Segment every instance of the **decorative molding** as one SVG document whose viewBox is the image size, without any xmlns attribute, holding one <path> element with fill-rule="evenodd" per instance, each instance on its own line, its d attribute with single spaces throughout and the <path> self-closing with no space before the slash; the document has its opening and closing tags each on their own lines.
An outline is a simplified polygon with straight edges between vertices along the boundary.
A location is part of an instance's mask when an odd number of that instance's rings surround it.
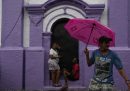
<svg viewBox="0 0 130 91">
<path fill-rule="evenodd" d="M 60 5 L 71 5 L 77 7 L 83 11 L 85 11 L 83 12 L 87 15 L 84 17 L 88 18 L 93 16 L 93 18 L 95 17 L 99 18 L 98 21 L 100 18 L 100 17 L 105 7 L 105 4 L 88 4 L 84 2 L 81 0 L 48 0 L 46 3 L 38 5 L 29 5 L 25 6 L 25 8 L 28 12 L 30 15 L 30 21 L 34 23 L 36 26 L 41 22 L 44 17 L 44 13 L 48 11 L 50 9 Z M 41 18 L 35 20 L 34 17 L 32 19 L 32 16 L 39 16 L 40 14 L 40 16 L 43 15 L 43 17 L 39 17 Z"/>
<path fill-rule="evenodd" d="M 46 3 L 38 5 L 29 5 L 25 6 L 26 10 L 31 14 L 43 14 L 50 9 L 57 6 L 62 5 L 70 5 L 75 6 L 83 10 L 87 15 L 98 14 L 102 14 L 103 11 L 105 7 L 105 4 L 88 4 L 84 2 L 81 0 L 48 0 Z"/>
<path fill-rule="evenodd" d="M 44 17 L 42 16 L 36 16 L 30 15 L 29 17 L 31 22 L 34 24 L 36 25 L 34 26 L 38 26 L 39 22 L 40 24 L 41 22 Z"/>
<path fill-rule="evenodd" d="M 52 33 L 50 32 L 46 32 L 42 33 L 43 38 L 45 36 L 51 36 Z"/>
<path fill-rule="evenodd" d="M 43 7 L 40 6 L 42 5 L 28 5 L 26 7 L 25 5 L 25 9 L 28 11 L 29 14 L 33 14 L 37 15 L 42 14 L 45 12 L 45 8 Z"/>
</svg>

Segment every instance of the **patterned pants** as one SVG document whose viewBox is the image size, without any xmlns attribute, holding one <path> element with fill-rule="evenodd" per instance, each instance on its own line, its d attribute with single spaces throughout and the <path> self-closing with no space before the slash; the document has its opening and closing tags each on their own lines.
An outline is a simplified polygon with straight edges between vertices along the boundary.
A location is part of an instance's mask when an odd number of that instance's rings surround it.
<svg viewBox="0 0 130 91">
<path fill-rule="evenodd" d="M 91 80 L 91 81 L 89 85 L 89 90 L 87 91 L 116 91 L 116 90 L 115 86 L 111 84 L 105 84 L 107 83 L 103 84 L 105 83 L 99 83 L 96 81 L 92 79 Z"/>
</svg>

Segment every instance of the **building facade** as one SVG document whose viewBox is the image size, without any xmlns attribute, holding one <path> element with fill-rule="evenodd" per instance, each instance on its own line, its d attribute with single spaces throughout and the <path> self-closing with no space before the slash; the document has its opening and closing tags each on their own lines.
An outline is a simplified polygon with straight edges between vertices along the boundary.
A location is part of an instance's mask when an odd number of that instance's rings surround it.
<svg viewBox="0 0 130 91">
<path fill-rule="evenodd" d="M 60 21 L 64 21 L 61 23 L 65 24 L 65 19 L 79 18 L 88 19 L 95 19 L 110 27 L 116 34 L 116 46 L 111 49 L 117 52 L 122 60 L 125 69 L 129 78 L 130 76 L 129 68 L 130 64 L 129 62 L 130 46 L 130 11 L 129 13 L 130 1 L 128 0 L 108 0 L 106 4 L 100 3 L 96 3 L 90 4 L 87 0 L 81 1 L 83 0 L 45 0 L 47 1 L 42 0 L 37 3 L 32 0 L 32 2 L 26 3 L 28 1 L 20 0 L 1 0 L 1 5 L 2 7 L 0 11 L 2 14 L 0 19 L 1 21 L 1 37 L 0 60 L 0 88 L 3 89 L 41 89 L 50 89 L 50 85 L 51 85 L 49 77 L 49 73 L 47 63 L 48 59 L 48 55 L 51 43 L 52 35 L 54 35 L 53 29 L 55 30 L 57 26 L 61 26 Z M 73 89 L 77 88 L 82 89 L 88 87 L 91 76 L 92 76 L 93 70 L 92 68 L 88 68 L 86 64 L 85 57 L 83 52 L 86 45 L 78 40 L 78 48 L 75 49 L 77 53 L 79 58 L 80 72 L 80 79 L 74 82 L 70 82 L 70 87 L 71 85 Z M 114 70 L 114 75 L 117 88 L 122 90 L 127 89 L 125 84 L 122 78 L 121 78 L 116 70 Z M 90 51 L 93 51 L 96 47 L 89 46 Z M 63 34 L 59 31 L 55 33 Z"/>
</svg>

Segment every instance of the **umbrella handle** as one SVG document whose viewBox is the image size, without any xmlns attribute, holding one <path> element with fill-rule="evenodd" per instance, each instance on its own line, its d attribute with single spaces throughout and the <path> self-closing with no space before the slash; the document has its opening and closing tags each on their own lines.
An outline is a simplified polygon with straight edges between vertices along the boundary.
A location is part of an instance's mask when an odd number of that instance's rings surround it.
<svg viewBox="0 0 130 91">
<path fill-rule="evenodd" d="M 89 38 L 87 42 L 86 49 L 87 47 L 92 34 L 93 30 L 96 25 L 94 22 L 90 33 Z"/>
</svg>

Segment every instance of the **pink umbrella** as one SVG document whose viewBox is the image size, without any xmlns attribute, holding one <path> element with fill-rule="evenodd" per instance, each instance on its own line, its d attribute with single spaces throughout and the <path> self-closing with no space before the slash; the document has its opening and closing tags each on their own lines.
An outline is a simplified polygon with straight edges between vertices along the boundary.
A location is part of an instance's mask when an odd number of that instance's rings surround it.
<svg viewBox="0 0 130 91">
<path fill-rule="evenodd" d="M 92 45 L 96 45 L 97 47 L 98 43 L 98 39 L 102 36 L 105 36 L 112 39 L 111 43 L 110 41 L 110 46 L 115 46 L 115 33 L 109 28 L 103 25 L 97 21 L 93 19 L 70 19 L 66 25 L 64 26 L 65 28 L 73 38 L 77 39 L 87 44 L 88 46 L 88 44 Z"/>
</svg>

